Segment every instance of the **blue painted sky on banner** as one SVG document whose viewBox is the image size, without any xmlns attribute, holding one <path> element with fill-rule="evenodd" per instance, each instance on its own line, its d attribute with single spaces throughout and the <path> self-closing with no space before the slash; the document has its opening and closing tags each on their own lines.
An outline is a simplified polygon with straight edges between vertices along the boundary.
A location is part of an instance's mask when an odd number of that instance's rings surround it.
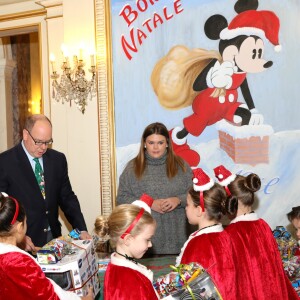
<svg viewBox="0 0 300 300">
<path fill-rule="evenodd" d="M 167 8 L 169 14 L 174 13 L 173 1 L 157 1 L 138 17 L 129 27 L 123 18 L 119 16 L 120 10 L 127 4 L 132 5 L 132 9 L 136 9 L 136 1 L 111 1 L 112 11 L 113 76 L 114 84 L 116 140 L 117 147 L 139 142 L 141 134 L 147 124 L 157 121 L 161 121 L 169 128 L 182 125 L 182 120 L 191 113 L 191 107 L 173 111 L 167 110 L 160 105 L 152 88 L 150 80 L 152 70 L 157 61 L 166 54 L 174 45 L 184 45 L 190 48 L 218 49 L 218 41 L 212 41 L 205 36 L 203 26 L 208 17 L 214 14 L 223 14 L 229 22 L 236 14 L 233 8 L 235 1 L 221 0 L 205 0 L 201 1 L 181 0 L 180 3 L 183 11 L 151 31 L 138 48 L 137 53 L 132 53 L 132 59 L 128 60 L 121 46 L 121 36 L 124 35 L 128 39 L 132 28 L 142 28 L 143 21 L 153 17 L 154 12 L 163 15 L 163 7 Z M 248 74 L 247 78 L 256 107 L 264 116 L 265 122 L 273 127 L 275 132 L 299 129 L 299 119 L 300 101 L 298 101 L 298 75 L 300 68 L 300 62 L 298 58 L 300 51 L 300 28 L 298 24 L 298 17 L 300 4 L 298 0 L 283 1 L 277 0 L 261 0 L 258 10 L 266 9 L 274 11 L 280 19 L 281 25 L 279 40 L 283 47 L 280 53 L 275 52 L 271 43 L 265 43 L 265 59 L 273 61 L 274 65 L 267 71 L 255 74 Z M 216 138 L 217 132 L 213 125 L 206 128 L 200 137 L 189 136 L 188 139 L 191 144 L 208 141 Z"/>
</svg>

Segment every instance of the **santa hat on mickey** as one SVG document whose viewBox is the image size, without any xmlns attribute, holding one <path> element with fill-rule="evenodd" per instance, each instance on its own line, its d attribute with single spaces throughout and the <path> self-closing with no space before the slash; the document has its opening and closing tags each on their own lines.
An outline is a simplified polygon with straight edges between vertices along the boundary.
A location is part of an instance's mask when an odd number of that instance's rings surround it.
<svg viewBox="0 0 300 300">
<path fill-rule="evenodd" d="M 0 192 L 4 197 L 9 197 L 8 194 L 7 194 L 4 192 Z"/>
<path fill-rule="evenodd" d="M 280 23 L 279 19 L 274 12 L 265 10 L 261 11 L 251 10 L 247 10 L 237 15 L 230 23 L 227 28 L 223 29 L 220 34 L 220 38 L 223 40 L 227 40 L 242 35 L 256 35 L 262 38 L 265 38 L 275 46 L 275 51 L 279 52 L 281 50 L 281 46 L 279 43 L 279 31 Z"/>
<path fill-rule="evenodd" d="M 200 191 L 202 192 L 208 190 L 214 185 L 214 181 L 200 168 L 195 168 L 197 169 L 193 169 L 193 176 L 194 174 L 193 180 L 194 186 L 193 184 L 193 189 L 196 191 Z"/>
<path fill-rule="evenodd" d="M 220 185 L 225 186 L 226 186 L 232 182 L 236 177 L 236 175 L 231 173 L 231 172 L 222 165 L 217 166 L 219 167 L 214 168 L 214 172 L 216 177 L 218 180 Z"/>
<path fill-rule="evenodd" d="M 136 200 L 131 204 L 136 205 L 140 207 L 145 209 L 145 210 L 151 214 L 151 207 L 154 201 L 152 197 L 147 194 L 144 193 L 140 198 L 139 200 Z"/>
</svg>

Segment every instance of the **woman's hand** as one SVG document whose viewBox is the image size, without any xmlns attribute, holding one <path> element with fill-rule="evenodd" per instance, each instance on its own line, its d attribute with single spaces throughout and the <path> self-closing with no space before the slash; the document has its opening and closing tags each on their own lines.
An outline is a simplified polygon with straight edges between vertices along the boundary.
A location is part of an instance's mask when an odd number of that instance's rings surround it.
<svg viewBox="0 0 300 300">
<path fill-rule="evenodd" d="M 180 200 L 178 197 L 169 197 L 171 198 L 161 199 L 160 198 L 161 202 L 161 208 L 163 212 L 164 213 L 169 212 L 173 210 L 178 206 L 179 206 L 181 201 Z"/>
<path fill-rule="evenodd" d="M 163 199 L 158 199 L 154 200 L 152 205 L 151 208 L 153 210 L 158 213 L 159 213 L 163 214 L 164 212 L 161 207 L 161 204 Z"/>
</svg>

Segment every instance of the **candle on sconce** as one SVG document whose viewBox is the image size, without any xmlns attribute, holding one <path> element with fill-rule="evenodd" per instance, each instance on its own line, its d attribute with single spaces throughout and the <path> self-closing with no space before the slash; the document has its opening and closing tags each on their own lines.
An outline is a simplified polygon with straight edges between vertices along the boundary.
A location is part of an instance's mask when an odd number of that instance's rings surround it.
<svg viewBox="0 0 300 300">
<path fill-rule="evenodd" d="M 67 49 L 65 45 L 63 43 L 61 46 L 61 49 L 63 56 L 64 59 L 63 62 L 66 62 L 67 52 L 66 54 L 67 50 Z"/>
<path fill-rule="evenodd" d="M 52 52 L 50 55 L 50 60 L 52 68 L 52 72 L 55 73 L 56 72 L 55 57 L 55 56 Z"/>
<path fill-rule="evenodd" d="M 66 61 L 66 67 L 69 68 L 70 68 L 70 64 L 69 57 L 67 56 L 65 57 Z"/>
<path fill-rule="evenodd" d="M 66 67 L 69 68 L 70 68 L 69 55 L 68 49 L 66 47 L 64 50 L 64 62 L 66 63 Z"/>
<path fill-rule="evenodd" d="M 79 50 L 79 60 L 81 60 L 82 62 L 83 58 L 83 50 L 81 47 Z"/>
<path fill-rule="evenodd" d="M 78 64 L 78 59 L 77 55 L 74 55 L 73 58 L 73 62 L 76 67 Z"/>
<path fill-rule="evenodd" d="M 91 54 L 90 56 L 91 62 L 91 66 L 95 66 L 95 58 L 94 54 Z"/>
</svg>

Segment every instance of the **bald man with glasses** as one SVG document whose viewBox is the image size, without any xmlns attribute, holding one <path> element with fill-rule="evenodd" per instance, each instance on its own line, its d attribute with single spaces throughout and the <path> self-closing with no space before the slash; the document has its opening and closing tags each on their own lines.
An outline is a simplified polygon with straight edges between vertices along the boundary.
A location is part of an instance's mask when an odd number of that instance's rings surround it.
<svg viewBox="0 0 300 300">
<path fill-rule="evenodd" d="M 18 145 L 0 154 L 0 190 L 17 199 L 24 205 L 27 216 L 27 224 L 28 226 L 24 246 L 25 250 L 30 251 L 35 251 L 37 247 L 41 247 L 53 238 L 61 237 L 61 225 L 58 218 L 59 207 L 73 228 L 78 228 L 81 232 L 81 239 L 91 238 L 87 231 L 86 225 L 77 196 L 73 192 L 69 178 L 68 173 L 67 161 L 65 155 L 48 147 L 53 143 L 52 134 L 52 125 L 50 120 L 44 115 L 32 115 L 26 119 L 23 131 L 23 139 Z"/>
</svg>

